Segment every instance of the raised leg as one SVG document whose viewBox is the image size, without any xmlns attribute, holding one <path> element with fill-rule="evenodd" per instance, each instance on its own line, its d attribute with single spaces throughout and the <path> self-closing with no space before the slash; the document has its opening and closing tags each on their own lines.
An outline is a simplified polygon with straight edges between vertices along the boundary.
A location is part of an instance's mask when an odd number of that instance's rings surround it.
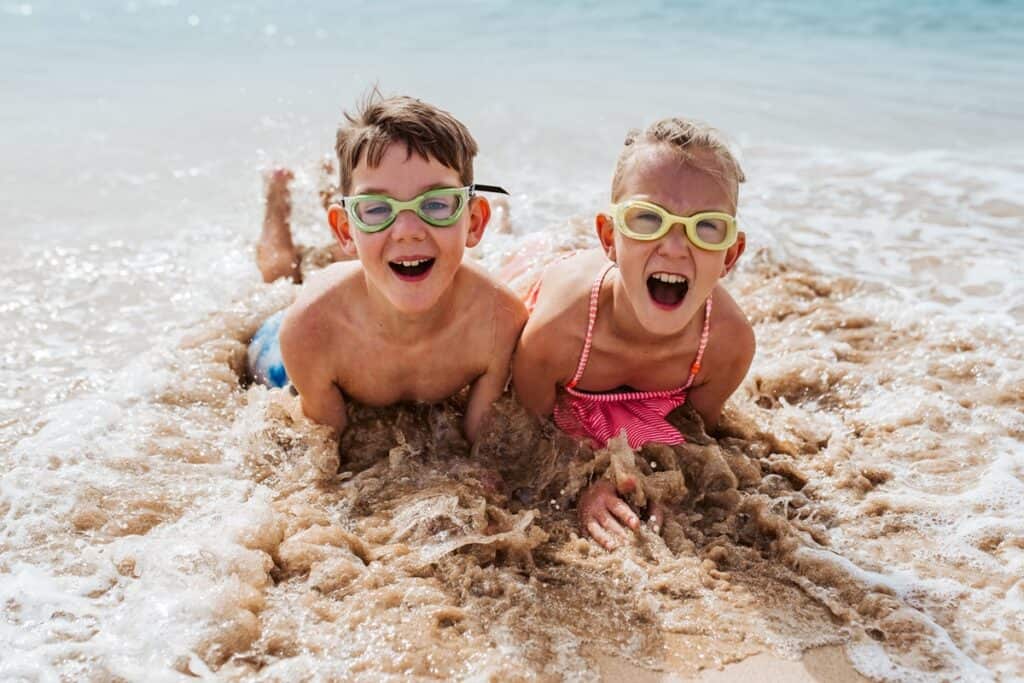
<svg viewBox="0 0 1024 683">
<path fill-rule="evenodd" d="M 265 282 L 271 282 L 282 277 L 288 277 L 297 282 L 299 278 L 299 254 L 292 240 L 290 223 L 291 199 L 288 184 L 294 176 L 289 169 L 277 168 L 265 174 L 266 204 L 263 226 L 256 252 L 257 264 Z"/>
</svg>

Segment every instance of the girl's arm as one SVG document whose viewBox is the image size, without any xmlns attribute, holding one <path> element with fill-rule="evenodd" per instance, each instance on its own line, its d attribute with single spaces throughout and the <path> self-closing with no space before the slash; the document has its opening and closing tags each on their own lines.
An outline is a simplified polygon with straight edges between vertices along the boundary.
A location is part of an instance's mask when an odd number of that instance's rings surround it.
<svg viewBox="0 0 1024 683">
<path fill-rule="evenodd" d="M 741 312 L 738 317 L 721 321 L 715 329 L 713 344 L 714 354 L 712 358 L 705 357 L 705 363 L 711 371 L 706 381 L 690 391 L 689 401 L 702 418 L 706 432 L 712 433 L 717 427 L 726 401 L 738 388 L 747 374 L 753 358 L 756 346 L 753 329 Z"/>
</svg>

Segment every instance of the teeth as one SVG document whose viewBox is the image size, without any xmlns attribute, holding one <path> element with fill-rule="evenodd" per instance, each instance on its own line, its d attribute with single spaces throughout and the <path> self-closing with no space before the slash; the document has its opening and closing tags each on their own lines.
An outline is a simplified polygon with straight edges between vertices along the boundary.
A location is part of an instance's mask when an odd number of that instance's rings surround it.
<svg viewBox="0 0 1024 683">
<path fill-rule="evenodd" d="M 421 260 L 403 261 L 397 261 L 398 264 L 405 267 L 414 267 L 419 265 L 428 261 L 430 259 L 419 259 Z"/>
<path fill-rule="evenodd" d="M 686 282 L 686 278 L 684 276 L 659 272 L 652 275 L 653 278 L 660 281 L 671 284 Z"/>
</svg>

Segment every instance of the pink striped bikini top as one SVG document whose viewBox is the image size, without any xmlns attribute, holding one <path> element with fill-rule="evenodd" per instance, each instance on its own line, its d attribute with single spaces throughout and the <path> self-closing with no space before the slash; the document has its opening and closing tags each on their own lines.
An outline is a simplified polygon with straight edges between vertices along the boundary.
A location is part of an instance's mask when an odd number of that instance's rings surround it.
<svg viewBox="0 0 1024 683">
<path fill-rule="evenodd" d="M 686 442 L 684 436 L 664 419 L 672 410 L 685 402 L 687 393 L 699 371 L 709 335 L 712 304 L 710 295 L 706 301 L 704 323 L 698 349 L 685 385 L 677 389 L 657 391 L 635 391 L 591 393 L 575 389 L 586 368 L 591 350 L 600 292 L 605 276 L 615 264 L 610 262 L 601 272 L 593 284 L 590 299 L 588 325 L 583 349 L 573 378 L 565 387 L 565 392 L 555 404 L 554 421 L 559 428 L 570 435 L 593 440 L 598 447 L 604 447 L 610 439 L 625 431 L 630 447 L 636 449 L 649 442 L 673 445 Z"/>
</svg>

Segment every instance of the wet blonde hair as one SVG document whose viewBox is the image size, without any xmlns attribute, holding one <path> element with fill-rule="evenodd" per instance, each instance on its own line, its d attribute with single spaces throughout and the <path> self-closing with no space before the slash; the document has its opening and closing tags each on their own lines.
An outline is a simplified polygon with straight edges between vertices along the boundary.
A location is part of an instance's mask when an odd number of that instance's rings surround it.
<svg viewBox="0 0 1024 683">
<path fill-rule="evenodd" d="M 464 125 L 449 113 L 417 99 L 405 96 L 383 97 L 375 88 L 359 106 L 355 114 L 345 113 L 343 122 L 337 132 L 335 149 L 339 164 L 339 186 L 343 195 L 351 190 L 352 173 L 361 159 L 372 168 L 379 165 L 388 147 L 395 142 L 405 144 L 409 158 L 415 153 L 426 160 L 434 159 L 457 172 L 463 185 L 471 185 L 473 181 L 473 160 L 478 150 L 477 143 Z"/>
<path fill-rule="evenodd" d="M 745 181 L 745 176 L 724 135 L 714 127 L 699 121 L 675 117 L 671 117 L 654 122 L 644 130 L 633 129 L 628 132 L 616 164 L 611 192 L 613 202 L 619 199 L 626 174 L 638 148 L 648 145 L 664 144 L 669 146 L 679 155 L 682 162 L 699 170 L 718 177 L 729 183 L 733 196 L 738 199 L 738 185 Z"/>
</svg>

